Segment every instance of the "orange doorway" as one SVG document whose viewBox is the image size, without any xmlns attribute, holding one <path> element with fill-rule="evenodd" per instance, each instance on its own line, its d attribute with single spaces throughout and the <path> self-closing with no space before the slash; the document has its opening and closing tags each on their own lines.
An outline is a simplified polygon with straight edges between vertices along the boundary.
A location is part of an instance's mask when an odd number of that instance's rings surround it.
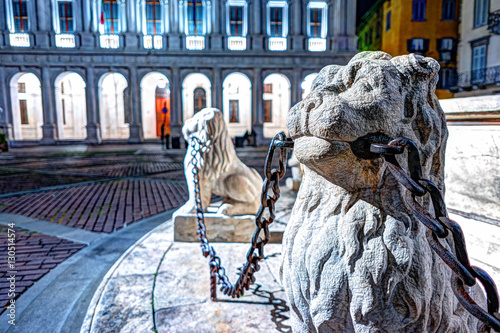
<svg viewBox="0 0 500 333">
<path fill-rule="evenodd" d="M 157 87 L 155 92 L 156 104 L 156 110 L 157 132 L 157 136 L 161 138 L 161 127 L 163 123 L 165 126 L 164 134 L 171 134 L 170 125 L 170 90 L 168 85 L 163 88 Z"/>
</svg>

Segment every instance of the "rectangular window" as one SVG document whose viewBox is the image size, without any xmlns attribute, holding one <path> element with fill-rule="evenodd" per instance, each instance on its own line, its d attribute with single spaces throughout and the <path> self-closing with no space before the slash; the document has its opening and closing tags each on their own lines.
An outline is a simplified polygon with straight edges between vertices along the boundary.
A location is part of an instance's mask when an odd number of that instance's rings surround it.
<svg viewBox="0 0 500 333">
<path fill-rule="evenodd" d="M 272 100 L 264 100 L 264 121 L 268 123 L 272 122 Z"/>
<path fill-rule="evenodd" d="M 25 83 L 18 83 L 18 93 L 26 93 L 26 88 Z"/>
<path fill-rule="evenodd" d="M 101 22 L 104 26 L 104 34 L 120 34 L 119 23 L 119 6 L 116 0 L 102 0 L 102 5 Z"/>
<path fill-rule="evenodd" d="M 386 31 L 389 31 L 391 28 L 391 11 L 388 11 L 386 15 Z"/>
<path fill-rule="evenodd" d="M 63 125 L 66 125 L 67 124 L 66 120 L 65 103 L 64 97 L 61 102 L 62 104 L 62 115 Z"/>
<path fill-rule="evenodd" d="M 203 4 L 201 0 L 189 0 L 187 8 L 188 24 L 188 29 L 187 33 L 191 36 L 203 36 L 205 32 L 204 33 L 204 29 Z"/>
<path fill-rule="evenodd" d="M 282 7 L 271 7 L 269 8 L 270 16 L 270 36 L 273 37 L 284 37 L 283 34 L 283 16 L 284 8 Z"/>
<path fill-rule="evenodd" d="M 439 76 L 438 89 L 447 89 L 451 87 L 456 86 L 457 81 L 456 70 L 455 68 L 449 68 L 443 67 L 440 69 Z"/>
<path fill-rule="evenodd" d="M 230 6 L 229 9 L 229 18 L 230 36 L 238 36 L 242 37 L 244 31 L 243 27 L 244 21 L 243 14 L 244 10 L 243 6 Z"/>
<path fill-rule="evenodd" d="M 59 33 L 64 34 L 72 34 L 74 31 L 73 5 L 72 1 L 58 1 L 59 27 Z"/>
<path fill-rule="evenodd" d="M 323 9 L 321 8 L 309 8 L 309 16 L 310 14 L 309 21 L 309 37 L 317 37 L 322 38 L 322 23 Z"/>
<path fill-rule="evenodd" d="M 365 42 L 365 46 L 370 46 L 372 43 L 372 31 L 370 28 L 369 30 L 365 32 L 365 36 L 364 38 Z"/>
<path fill-rule="evenodd" d="M 414 21 L 425 21 L 426 19 L 426 0 L 413 0 L 413 4 L 412 19 Z"/>
<path fill-rule="evenodd" d="M 239 100 L 229 100 L 229 122 L 232 123 L 239 123 Z"/>
<path fill-rule="evenodd" d="M 455 20 L 455 0 L 443 0 L 442 7 L 442 20 Z"/>
<path fill-rule="evenodd" d="M 475 0 L 474 24 L 475 28 L 483 26 L 487 24 L 488 23 L 489 7 L 489 0 Z"/>
<path fill-rule="evenodd" d="M 429 50 L 429 39 L 418 38 L 414 38 L 412 39 L 408 39 L 407 42 L 407 51 L 411 53 L 417 53 L 423 55 Z"/>
<path fill-rule="evenodd" d="M 29 29 L 28 24 L 28 0 L 13 0 L 12 5 L 13 3 L 13 11 L 14 27 L 15 33 L 21 33 L 28 32 Z"/>
<path fill-rule="evenodd" d="M 264 84 L 264 93 L 272 93 L 272 84 Z"/>
<path fill-rule="evenodd" d="M 157 35 L 163 33 L 162 27 L 161 5 L 159 0 L 146 0 L 146 33 L 149 35 Z"/>
<path fill-rule="evenodd" d="M 27 101 L 25 100 L 19 100 L 20 109 L 21 123 L 22 124 L 29 124 L 28 114 L 27 105 Z"/>
</svg>

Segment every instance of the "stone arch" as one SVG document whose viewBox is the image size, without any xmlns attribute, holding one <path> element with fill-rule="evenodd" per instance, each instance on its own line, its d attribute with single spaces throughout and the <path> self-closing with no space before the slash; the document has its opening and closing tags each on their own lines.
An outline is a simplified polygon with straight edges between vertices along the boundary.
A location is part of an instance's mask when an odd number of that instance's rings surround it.
<svg viewBox="0 0 500 333">
<path fill-rule="evenodd" d="M 13 135 L 15 140 L 39 140 L 42 138 L 43 112 L 43 108 L 41 92 L 41 84 L 39 78 L 34 74 L 30 72 L 21 72 L 13 75 L 10 81 L 11 103 L 12 111 Z"/>
<path fill-rule="evenodd" d="M 192 73 L 187 75 L 183 81 L 182 86 L 182 92 L 183 118 L 184 122 L 190 118 L 194 115 L 195 108 L 194 101 L 194 92 L 197 88 L 201 88 L 205 90 L 206 96 L 206 107 L 212 107 L 211 91 L 212 87 L 209 78 L 205 74 L 199 73 Z"/>
<path fill-rule="evenodd" d="M 303 99 L 309 94 L 311 90 L 312 84 L 318 73 L 312 73 L 305 76 L 305 77 L 301 84 L 302 97 L 301 98 Z"/>
<path fill-rule="evenodd" d="M 230 135 L 234 137 L 244 135 L 246 131 L 252 131 L 252 85 L 250 79 L 244 74 L 237 71 L 226 76 L 223 82 L 223 110 L 224 118 L 228 126 Z"/>
<path fill-rule="evenodd" d="M 110 72 L 101 76 L 98 83 L 99 109 L 99 114 L 101 134 L 102 139 L 128 139 L 130 134 L 129 127 L 130 116 L 125 105 L 125 96 L 124 92 L 128 85 L 126 78 L 122 74 L 114 72 Z"/>
<path fill-rule="evenodd" d="M 59 139 L 86 139 L 87 116 L 86 109 L 86 84 L 82 76 L 74 72 L 63 72 L 57 76 L 54 83 L 55 89 L 55 102 L 57 117 L 57 126 Z"/>
<path fill-rule="evenodd" d="M 264 137 L 273 138 L 279 131 L 287 131 L 286 122 L 286 117 L 291 105 L 291 85 L 289 80 L 285 75 L 277 73 L 272 73 L 265 78 L 263 82 L 263 107 L 264 129 Z"/>
<path fill-rule="evenodd" d="M 170 92 L 170 82 L 165 74 L 157 72 L 150 72 L 143 77 L 140 84 L 141 92 L 141 109 L 143 133 L 145 139 L 155 139 L 161 136 L 161 127 L 163 123 L 165 126 L 164 134 L 170 134 L 170 119 L 171 115 Z M 164 113 L 164 109 L 166 109 L 167 113 Z"/>
</svg>

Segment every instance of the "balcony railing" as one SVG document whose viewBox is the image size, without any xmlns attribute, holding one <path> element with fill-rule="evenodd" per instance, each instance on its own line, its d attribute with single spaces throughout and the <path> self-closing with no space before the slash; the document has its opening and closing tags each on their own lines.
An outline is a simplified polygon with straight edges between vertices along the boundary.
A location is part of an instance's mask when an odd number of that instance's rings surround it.
<svg viewBox="0 0 500 333">
<path fill-rule="evenodd" d="M 163 39 L 161 35 L 144 35 L 144 48 L 149 49 L 162 49 L 163 47 Z"/>
<path fill-rule="evenodd" d="M 489 13 L 488 22 L 488 30 L 492 33 L 498 35 L 500 35 L 500 10 L 497 10 L 497 11 Z"/>
<path fill-rule="evenodd" d="M 119 36 L 117 35 L 101 35 L 100 38 L 100 42 L 101 48 L 114 49 L 120 48 L 119 47 Z"/>
<path fill-rule="evenodd" d="M 287 48 L 287 39 L 284 37 L 270 37 L 268 47 L 270 51 L 285 51 Z"/>
<path fill-rule="evenodd" d="M 205 37 L 203 36 L 186 36 L 186 49 L 191 50 L 204 50 L 205 48 Z"/>
<path fill-rule="evenodd" d="M 496 66 L 494 67 L 489 67 L 482 69 L 465 72 L 459 73 L 457 76 L 457 88 L 471 88 L 475 86 L 484 86 L 496 84 L 500 84 L 500 66 Z"/>
<path fill-rule="evenodd" d="M 234 50 L 241 51 L 246 49 L 246 37 L 240 37 L 234 36 L 232 37 L 228 37 L 228 49 L 230 50 Z"/>
<path fill-rule="evenodd" d="M 30 39 L 28 34 L 26 33 L 11 33 L 10 36 L 10 45 L 16 47 L 30 47 Z"/>
<path fill-rule="evenodd" d="M 67 48 L 75 48 L 75 36 L 71 34 L 57 34 L 55 37 L 55 41 L 56 47 Z"/>
<path fill-rule="evenodd" d="M 312 52 L 321 52 L 326 51 L 326 39 L 322 38 L 309 38 L 308 43 L 308 50 Z"/>
</svg>

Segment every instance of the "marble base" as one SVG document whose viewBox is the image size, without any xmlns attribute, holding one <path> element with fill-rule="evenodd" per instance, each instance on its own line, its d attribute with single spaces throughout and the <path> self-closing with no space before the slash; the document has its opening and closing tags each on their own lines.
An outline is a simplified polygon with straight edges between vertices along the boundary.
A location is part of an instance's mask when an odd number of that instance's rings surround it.
<svg viewBox="0 0 500 333">
<path fill-rule="evenodd" d="M 212 242 L 247 243 L 251 241 L 254 232 L 256 227 L 255 222 L 255 216 L 251 215 L 235 216 L 230 216 L 218 214 L 214 212 L 209 212 L 204 214 L 207 239 Z M 197 225 L 196 214 L 186 214 L 180 215 L 174 217 L 174 241 L 187 242 L 198 242 Z M 270 243 L 281 243 L 283 230 L 272 231 L 270 233 Z"/>
</svg>

